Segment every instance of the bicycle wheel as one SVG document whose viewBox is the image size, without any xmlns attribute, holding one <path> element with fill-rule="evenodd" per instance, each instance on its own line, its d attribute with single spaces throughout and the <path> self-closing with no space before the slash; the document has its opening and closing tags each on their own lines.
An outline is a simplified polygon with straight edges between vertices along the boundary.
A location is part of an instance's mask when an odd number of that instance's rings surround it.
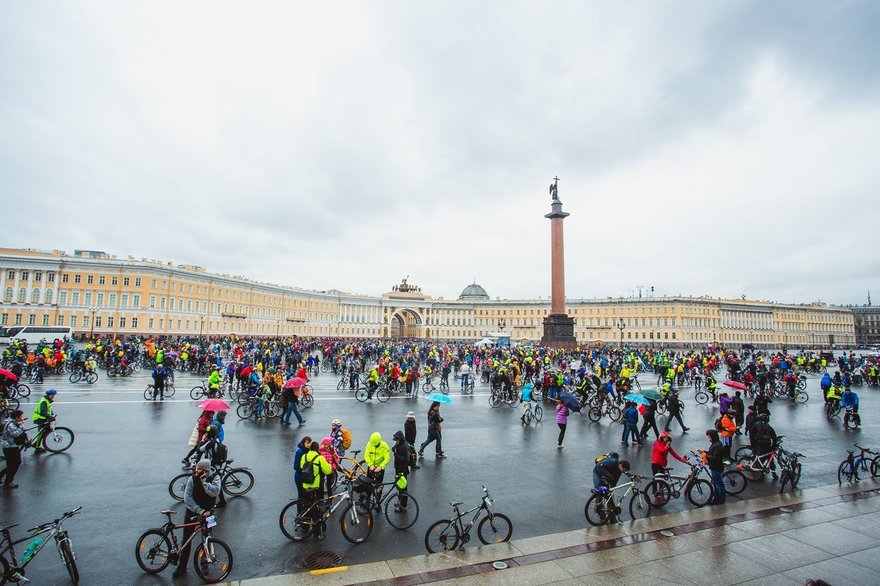
<svg viewBox="0 0 880 586">
<path fill-rule="evenodd" d="M 359 502 L 349 502 L 348 506 L 343 510 L 340 520 L 340 525 L 343 536 L 348 541 L 354 544 L 358 544 L 363 542 L 370 536 L 373 526 L 373 521 L 372 512 L 370 508 L 367 504 Z"/>
<path fill-rule="evenodd" d="M 586 502 L 584 510 L 586 519 L 590 525 L 597 526 L 605 525 L 608 521 L 607 501 L 611 498 L 602 493 L 595 493 Z"/>
<path fill-rule="evenodd" d="M 419 505 L 417 500 L 407 492 L 406 495 L 406 507 L 401 506 L 405 495 L 398 493 L 387 499 L 385 507 L 385 516 L 388 522 L 394 527 L 401 530 L 407 529 L 413 525 L 418 520 L 419 512 Z"/>
<path fill-rule="evenodd" d="M 455 550 L 458 546 L 460 535 L 457 525 L 450 520 L 439 520 L 430 526 L 426 532 L 425 537 L 425 545 L 428 552 L 435 553 Z"/>
<path fill-rule="evenodd" d="M 534 417 L 536 421 L 541 421 L 543 414 L 543 410 L 541 406 L 537 404 L 534 410 Z"/>
<path fill-rule="evenodd" d="M 709 401 L 709 397 L 708 393 L 702 391 L 698 391 L 694 396 L 697 403 L 703 405 L 707 404 Z"/>
<path fill-rule="evenodd" d="M 136 545 L 136 558 L 139 565 L 146 573 L 153 574 L 159 573 L 169 565 L 171 553 L 171 544 L 168 538 L 164 532 L 158 529 L 150 529 L 142 534 L 139 538 Z"/>
<path fill-rule="evenodd" d="M 314 399 L 312 393 L 304 393 L 301 398 L 301 402 L 302 406 L 306 409 L 311 408 L 314 404 Z"/>
<path fill-rule="evenodd" d="M 202 398 L 206 395 L 206 391 L 204 387 L 200 386 L 197 386 L 192 388 L 190 392 L 190 396 L 192 400 L 198 400 Z"/>
<path fill-rule="evenodd" d="M 499 407 L 501 403 L 501 401 L 499 397 L 494 393 L 492 393 L 489 397 L 489 401 L 490 407 L 495 408 Z"/>
<path fill-rule="evenodd" d="M 591 421 L 595 423 L 599 422 L 601 420 L 602 414 L 601 408 L 597 407 L 591 407 L 588 412 L 588 416 Z"/>
<path fill-rule="evenodd" d="M 88 372 L 86 376 L 86 382 L 89 384 L 94 384 L 98 379 L 98 374 L 95 372 Z"/>
<path fill-rule="evenodd" d="M 880 474 L 880 455 L 874 457 L 871 463 L 870 468 L 870 473 L 873 478 L 877 478 Z"/>
<path fill-rule="evenodd" d="M 274 419 L 280 415 L 280 406 L 275 400 L 265 402 L 264 410 L 264 414 L 267 418 Z"/>
<path fill-rule="evenodd" d="M 754 482 L 762 479 L 765 473 L 761 463 L 755 458 L 745 458 L 738 460 L 737 467 L 747 480 Z"/>
<path fill-rule="evenodd" d="M 290 540 L 299 542 L 305 540 L 312 534 L 314 527 L 312 520 L 307 518 L 299 512 L 301 506 L 306 510 L 307 504 L 295 499 L 288 503 L 281 511 L 279 518 L 279 523 L 282 533 Z"/>
<path fill-rule="evenodd" d="M 846 482 L 852 482 L 857 475 L 855 468 L 849 460 L 845 460 L 839 465 L 837 474 L 839 486 Z"/>
<path fill-rule="evenodd" d="M 345 378 L 343 378 L 338 381 L 337 386 L 337 390 L 343 390 L 344 387 L 347 386 L 347 382 Z"/>
<path fill-rule="evenodd" d="M 79 584 L 79 574 L 76 562 L 76 557 L 72 550 L 69 539 L 65 537 L 57 542 L 59 554 L 67 570 L 72 582 L 75 584 Z"/>
<path fill-rule="evenodd" d="M 369 393 L 367 389 L 361 388 L 356 391 L 355 397 L 358 402 L 363 402 L 367 401 L 369 397 Z"/>
<path fill-rule="evenodd" d="M 722 478 L 725 488 L 727 494 L 734 495 L 738 495 L 744 491 L 748 482 L 745 476 L 738 470 L 727 470 L 722 474 Z"/>
<path fill-rule="evenodd" d="M 750 446 L 742 446 L 738 448 L 734 454 L 734 460 L 738 461 L 747 458 L 751 460 L 754 459 L 754 454 Z"/>
<path fill-rule="evenodd" d="M 165 388 L 164 393 L 165 398 L 169 398 L 173 397 L 176 391 L 176 390 L 173 384 L 166 384 Z"/>
<path fill-rule="evenodd" d="M 532 417 L 532 413 L 531 410 L 528 410 L 523 413 L 522 420 L 525 425 L 530 425 Z"/>
<path fill-rule="evenodd" d="M 661 508 L 667 504 L 673 498 L 672 493 L 672 489 L 668 482 L 660 478 L 654 478 L 646 487 L 645 492 L 648 496 L 652 507 Z"/>
<path fill-rule="evenodd" d="M 487 517 L 483 518 L 478 525 L 478 536 L 481 542 L 487 545 L 508 542 L 512 534 L 512 522 L 506 515 L 498 513 L 490 513 Z"/>
<path fill-rule="evenodd" d="M 780 485 L 779 494 L 783 493 L 786 485 L 787 484 L 791 483 L 791 472 L 787 468 L 783 468 L 780 475 Z"/>
<path fill-rule="evenodd" d="M 711 483 L 704 479 L 700 478 L 694 480 L 687 489 L 686 494 L 687 499 L 694 507 L 701 507 L 705 506 L 711 501 L 713 494 L 713 489 Z"/>
<path fill-rule="evenodd" d="M 205 582 L 210 583 L 222 582 L 230 573 L 234 564 L 232 551 L 224 541 L 211 537 L 206 537 L 204 541 L 196 548 L 193 560 L 194 567 L 198 576 Z"/>
<path fill-rule="evenodd" d="M 231 496 L 242 496 L 251 490 L 254 484 L 254 477 L 251 472 L 244 468 L 234 468 L 225 474 L 222 481 L 222 490 L 227 494 Z"/>
<path fill-rule="evenodd" d="M 22 398 L 29 398 L 31 391 L 30 387 L 25 384 L 19 384 L 15 386 L 18 395 Z"/>
<path fill-rule="evenodd" d="M 186 485 L 189 478 L 192 474 L 188 472 L 177 475 L 169 484 L 168 491 L 172 498 L 179 502 L 183 501 Z"/>
<path fill-rule="evenodd" d="M 48 451 L 54 453 L 60 453 L 65 451 L 71 447 L 74 441 L 74 435 L 73 431 L 65 427 L 55 427 L 52 431 L 43 436 L 42 441 L 43 447 Z"/>
<path fill-rule="evenodd" d="M 803 404 L 807 403 L 809 399 L 809 394 L 804 391 L 798 391 L 795 395 L 794 399 L 797 404 Z"/>
<path fill-rule="evenodd" d="M 74 371 L 69 375 L 68 379 L 70 383 L 75 384 L 79 382 L 82 378 L 82 373 L 79 371 Z"/>
<path fill-rule="evenodd" d="M 239 405 L 236 410 L 236 414 L 242 419 L 248 419 L 255 415 L 255 411 L 253 406 L 250 402 Z"/>
<path fill-rule="evenodd" d="M 650 517 L 652 508 L 650 500 L 646 494 L 642 492 L 634 492 L 630 499 L 629 506 L 630 517 L 633 521 Z"/>
<path fill-rule="evenodd" d="M 793 465 L 791 471 L 792 476 L 791 481 L 792 479 L 792 489 L 796 488 L 798 484 L 801 477 L 802 470 L 802 466 L 799 462 Z"/>
<path fill-rule="evenodd" d="M 153 400 L 155 396 L 155 390 L 153 385 L 148 385 L 145 390 L 143 394 L 145 400 Z"/>
<path fill-rule="evenodd" d="M 609 408 L 608 414 L 611 420 L 615 422 L 619 422 L 622 416 L 622 412 L 620 408 L 616 406 L 613 406 Z"/>
<path fill-rule="evenodd" d="M 391 397 L 391 392 L 387 388 L 379 389 L 376 393 L 377 400 L 381 403 L 386 403 Z"/>
</svg>

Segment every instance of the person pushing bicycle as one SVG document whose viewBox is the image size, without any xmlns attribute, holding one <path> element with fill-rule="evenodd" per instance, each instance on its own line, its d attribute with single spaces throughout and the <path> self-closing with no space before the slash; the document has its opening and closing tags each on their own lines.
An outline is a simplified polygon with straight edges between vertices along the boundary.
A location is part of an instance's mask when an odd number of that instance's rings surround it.
<svg viewBox="0 0 880 586">
<path fill-rule="evenodd" d="M 193 473 L 187 481 L 184 493 L 184 502 L 186 506 L 185 523 L 183 537 L 184 547 L 181 549 L 176 569 L 172 577 L 180 577 L 186 575 L 191 546 L 190 538 L 195 530 L 195 523 L 204 517 L 208 517 L 215 506 L 215 500 L 221 491 L 221 481 L 220 474 L 215 474 L 211 479 L 211 462 L 207 459 L 202 459 L 197 464 Z"/>
<path fill-rule="evenodd" d="M 38 426 L 39 430 L 34 440 L 35 452 L 43 452 L 44 450 L 41 444 L 43 436 L 51 430 L 51 424 L 55 419 L 53 412 L 52 405 L 58 392 L 54 389 L 48 389 L 44 396 L 42 396 L 36 406 L 31 420 Z"/>
</svg>

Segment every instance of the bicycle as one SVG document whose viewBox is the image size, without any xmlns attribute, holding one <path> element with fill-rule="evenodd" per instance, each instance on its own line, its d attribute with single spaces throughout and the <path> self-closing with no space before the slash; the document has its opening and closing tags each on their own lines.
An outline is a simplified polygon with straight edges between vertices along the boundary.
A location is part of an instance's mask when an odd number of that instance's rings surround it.
<svg viewBox="0 0 880 586">
<path fill-rule="evenodd" d="M 496 408 L 503 404 L 507 405 L 509 407 L 513 407 L 519 401 L 514 396 L 513 391 L 505 391 L 500 388 L 497 389 L 493 388 L 490 393 L 489 399 L 489 403 L 492 408 Z"/>
<path fill-rule="evenodd" d="M 94 384 L 98 380 L 98 376 L 97 372 L 90 370 L 86 371 L 81 369 L 76 369 L 69 375 L 68 379 L 70 383 L 75 384 L 84 379 L 88 384 Z"/>
<path fill-rule="evenodd" d="M 880 477 L 880 453 L 870 449 L 854 444 L 854 445 L 860 452 L 858 456 L 854 456 L 854 451 L 847 449 L 848 457 L 838 465 L 838 483 L 860 481 L 859 472 L 861 470 L 869 472 L 872 478 Z M 869 459 L 866 454 L 873 456 L 870 460 L 870 469 L 868 465 Z"/>
<path fill-rule="evenodd" d="M 665 467 L 664 472 L 655 474 L 653 480 L 645 487 L 645 492 L 650 495 L 651 506 L 661 508 L 674 498 L 679 498 L 683 493 L 687 499 L 694 507 L 704 507 L 712 500 L 712 484 L 705 479 L 699 477 L 703 471 L 703 465 L 699 463 L 688 462 L 691 471 L 685 476 L 671 474 L 672 467 Z M 695 456 L 699 457 L 696 453 L 692 452 Z"/>
<path fill-rule="evenodd" d="M 802 454 L 797 452 L 788 452 L 780 448 L 778 456 L 782 469 L 780 477 L 780 494 L 784 491 L 786 484 L 790 484 L 793 491 L 795 489 L 801 476 L 802 468 L 798 458 L 806 457 Z"/>
<path fill-rule="evenodd" d="M 378 387 L 374 390 L 370 390 L 365 388 L 360 388 L 355 392 L 355 397 L 358 402 L 364 402 L 375 396 L 379 403 L 386 403 L 391 398 L 391 392 L 386 388 Z"/>
<path fill-rule="evenodd" d="M 622 416 L 622 411 L 617 405 L 610 404 L 606 401 L 602 401 L 599 405 L 591 407 L 588 411 L 587 414 L 590 420 L 595 423 L 599 422 L 606 414 L 613 422 L 618 422 Z"/>
<path fill-rule="evenodd" d="M 535 403 L 534 407 L 532 406 L 532 402 L 531 401 L 524 403 L 523 409 L 524 411 L 521 419 L 525 425 L 530 425 L 532 418 L 537 422 L 541 421 L 543 414 L 543 409 L 540 404 Z"/>
<path fill-rule="evenodd" d="M 603 526 L 619 515 L 622 510 L 621 505 L 625 498 L 630 494 L 629 507 L 629 512 L 632 520 L 649 517 L 652 509 L 650 496 L 639 486 L 646 478 L 636 474 L 624 473 L 631 481 L 611 488 L 602 486 L 593 490 L 592 494 L 585 504 L 584 511 L 586 519 L 591 526 Z M 615 497 L 615 493 L 623 491 L 619 499 Z"/>
<path fill-rule="evenodd" d="M 153 400 L 157 397 L 157 393 L 153 384 L 148 384 L 144 392 L 144 399 L 149 401 Z M 176 391 L 174 385 L 166 384 L 164 391 L 164 398 L 169 398 L 173 397 Z"/>
<path fill-rule="evenodd" d="M 749 446 L 744 446 L 738 449 L 735 455 L 737 463 L 737 468 L 744 476 L 749 481 L 757 481 L 762 479 L 769 470 L 776 479 L 777 474 L 775 470 L 775 462 L 779 459 L 782 441 L 785 436 L 777 436 L 777 440 L 775 448 L 764 454 L 758 455 L 754 454 Z"/>
<path fill-rule="evenodd" d="M 839 400 L 833 399 L 835 400 L 826 400 L 824 411 L 826 416 L 829 420 L 839 415 L 841 408 Z"/>
<path fill-rule="evenodd" d="M 48 543 L 50 539 L 54 539 L 58 552 L 73 584 L 79 584 L 79 574 L 75 555 L 67 531 L 61 529 L 61 523 L 79 513 L 82 507 L 78 507 L 70 511 L 65 512 L 62 517 L 27 530 L 28 536 L 13 541 L 10 530 L 18 526 L 18 524 L 9 525 L 0 530 L 2 537 L 0 543 L 0 584 L 28 582 L 25 576 L 25 568 Z M 23 555 L 19 565 L 14 549 L 15 545 L 23 543 L 28 540 L 32 540 Z M 8 552 L 11 562 L 5 558 Z"/>
<path fill-rule="evenodd" d="M 7 394 L 8 398 L 28 398 L 31 393 L 31 389 L 27 385 L 23 383 L 18 382 L 11 385 L 7 388 Z"/>
<path fill-rule="evenodd" d="M 475 384 L 473 378 L 473 376 L 469 376 L 467 384 L 462 387 L 462 393 L 470 395 L 474 394 Z"/>
<path fill-rule="evenodd" d="M 492 511 L 493 501 L 486 486 L 482 486 L 483 495 L 479 506 L 463 512 L 459 508 L 462 502 L 450 502 L 454 512 L 455 518 L 438 520 L 429 527 L 425 535 L 425 546 L 429 553 L 435 553 L 443 551 L 463 550 L 465 545 L 470 539 L 470 531 L 484 512 L 486 516 L 479 521 L 477 528 L 477 536 L 484 545 L 507 542 L 511 538 L 513 527 L 511 520 L 506 515 Z M 475 511 L 473 518 L 466 524 L 462 523 L 463 518 Z"/>
<path fill-rule="evenodd" d="M 362 476 L 361 484 L 364 488 L 360 495 L 360 500 L 377 512 L 381 512 L 384 504 L 384 514 L 389 523 L 396 529 L 405 530 L 415 524 L 419 515 L 419 503 L 412 495 L 395 490 L 397 482 L 404 474 L 398 474 L 393 482 L 377 484 L 372 481 L 368 475 Z M 385 493 L 386 486 L 392 488 Z M 403 505 L 404 499 L 407 504 Z"/>
<path fill-rule="evenodd" d="M 280 512 L 279 523 L 282 532 L 287 538 L 297 542 L 303 541 L 322 527 L 325 523 L 340 506 L 346 505 L 340 516 L 340 528 L 344 538 L 351 543 L 356 544 L 362 543 L 370 536 L 373 525 L 372 510 L 364 503 L 358 502 L 353 495 L 353 486 L 351 481 L 344 479 L 345 491 L 311 502 L 303 502 L 303 498 L 291 500 Z"/>
<path fill-rule="evenodd" d="M 146 573 L 156 574 L 162 571 L 170 564 L 177 565 L 181 551 L 186 545 L 192 543 L 199 534 L 202 540 L 196 548 L 193 558 L 193 564 L 198 577 L 208 583 L 215 583 L 225 580 L 229 575 L 233 566 L 233 553 L 227 544 L 211 535 L 211 531 L 218 523 L 213 515 L 201 518 L 193 522 L 177 525 L 172 522 L 171 517 L 176 512 L 166 509 L 160 513 L 167 516 L 167 522 L 160 528 L 149 529 L 140 536 L 136 545 L 136 558 L 139 565 Z M 179 543 L 174 530 L 195 526 L 192 536 L 183 543 Z"/>
<path fill-rule="evenodd" d="M 221 476 L 221 487 L 224 492 L 231 497 L 242 496 L 251 490 L 255 481 L 254 477 L 249 468 L 244 467 L 230 468 L 235 459 L 228 459 L 214 471 Z M 178 502 L 183 502 L 185 489 L 188 479 L 192 476 L 192 472 L 185 472 L 174 477 L 168 485 L 169 494 Z"/>
<path fill-rule="evenodd" d="M 49 423 L 39 424 L 33 427 L 25 428 L 25 431 L 39 430 L 34 438 L 26 443 L 23 447 L 22 452 L 28 448 L 43 449 L 51 453 L 62 453 L 71 447 L 75 438 L 74 432 L 67 427 L 53 426 Z"/>
</svg>

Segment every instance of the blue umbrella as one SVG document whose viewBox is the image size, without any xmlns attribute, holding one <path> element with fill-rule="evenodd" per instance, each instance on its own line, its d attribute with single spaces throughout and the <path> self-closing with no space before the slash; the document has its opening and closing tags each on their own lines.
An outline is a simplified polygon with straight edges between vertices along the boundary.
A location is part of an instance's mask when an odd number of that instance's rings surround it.
<svg viewBox="0 0 880 586">
<path fill-rule="evenodd" d="M 567 392 L 561 392 L 560 395 L 560 399 L 564 405 L 574 412 L 580 412 L 581 408 L 581 405 L 577 398 L 571 394 Z"/>
<path fill-rule="evenodd" d="M 454 401 L 450 396 L 438 393 L 433 393 L 424 397 L 428 400 L 437 402 L 445 404 L 450 404 Z"/>
<path fill-rule="evenodd" d="M 646 405 L 650 404 L 649 399 L 643 396 L 636 394 L 628 394 L 623 398 L 629 401 L 640 404 Z"/>
</svg>

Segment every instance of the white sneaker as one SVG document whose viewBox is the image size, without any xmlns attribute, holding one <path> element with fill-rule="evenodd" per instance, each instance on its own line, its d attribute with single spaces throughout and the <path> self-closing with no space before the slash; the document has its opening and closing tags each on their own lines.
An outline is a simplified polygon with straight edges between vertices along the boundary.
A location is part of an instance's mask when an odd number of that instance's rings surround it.
<svg viewBox="0 0 880 586">
<path fill-rule="evenodd" d="M 558 446 L 557 444 L 557 449 L 561 449 L 564 448 L 564 445 L 560 444 Z"/>
</svg>

